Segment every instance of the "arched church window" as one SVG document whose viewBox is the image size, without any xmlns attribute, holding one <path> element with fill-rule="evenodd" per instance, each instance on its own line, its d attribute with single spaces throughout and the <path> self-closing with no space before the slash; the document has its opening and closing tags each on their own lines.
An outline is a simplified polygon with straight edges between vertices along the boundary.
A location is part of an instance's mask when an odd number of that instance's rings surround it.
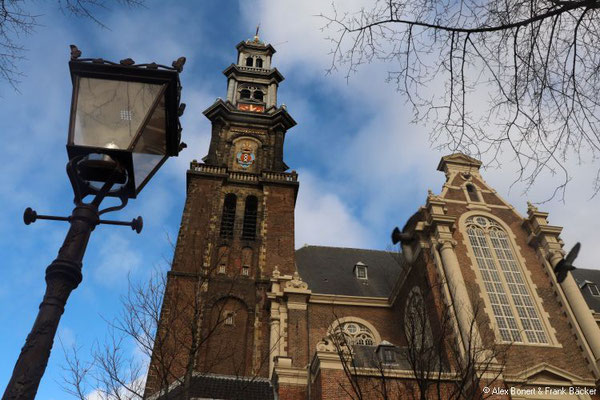
<svg viewBox="0 0 600 400">
<path fill-rule="evenodd" d="M 338 325 L 335 329 L 332 336 L 337 339 L 340 344 L 355 345 L 364 345 L 371 346 L 375 345 L 375 341 L 373 333 L 364 325 L 357 322 L 346 322 Z"/>
<path fill-rule="evenodd" d="M 479 197 L 479 195 L 476 188 L 473 184 L 468 183 L 466 186 L 467 195 L 468 195 L 470 201 L 475 202 L 479 202 L 481 201 Z"/>
<path fill-rule="evenodd" d="M 251 67 L 253 66 L 253 58 L 250 56 L 246 58 L 246 66 Z"/>
<path fill-rule="evenodd" d="M 256 61 L 256 67 L 259 68 L 263 68 L 263 62 L 262 58 L 257 58 Z"/>
<path fill-rule="evenodd" d="M 254 99 L 262 102 L 263 100 L 263 94 L 260 90 L 256 90 L 255 92 L 254 90 L 254 96 L 253 94 Z"/>
<path fill-rule="evenodd" d="M 220 232 L 220 236 L 224 238 L 231 238 L 233 235 L 235 216 L 237 198 L 235 194 L 230 193 L 225 196 L 223 207 L 221 222 Z"/>
<path fill-rule="evenodd" d="M 251 95 L 251 94 L 250 90 L 246 89 L 244 89 L 240 91 L 240 98 L 243 99 L 249 99 Z"/>
<path fill-rule="evenodd" d="M 258 201 L 255 196 L 249 196 L 246 198 L 242 234 L 242 239 L 247 240 L 254 240 L 256 236 L 257 209 Z"/>
<path fill-rule="evenodd" d="M 499 224 L 491 219 L 480 215 L 467 218 L 466 227 L 470 245 L 475 256 L 477 265 L 482 277 L 485 290 L 489 299 L 499 333 L 503 341 L 548 344 L 548 337 L 544 328 L 529 287 L 521 267 L 518 262 L 507 234 Z"/>
</svg>

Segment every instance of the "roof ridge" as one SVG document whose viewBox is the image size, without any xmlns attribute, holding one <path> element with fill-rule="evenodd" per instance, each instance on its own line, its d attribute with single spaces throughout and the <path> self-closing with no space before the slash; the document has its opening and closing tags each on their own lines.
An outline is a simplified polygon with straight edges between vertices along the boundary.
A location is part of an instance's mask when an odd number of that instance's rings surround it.
<svg viewBox="0 0 600 400">
<path fill-rule="evenodd" d="M 271 382 L 268 378 L 257 376 L 242 376 L 228 375 L 209 373 L 203 373 L 195 371 L 193 374 L 194 377 L 205 377 L 217 379 L 230 380 L 242 381 L 247 382 L 265 382 L 269 383 Z"/>
<path fill-rule="evenodd" d="M 394 253 L 397 251 L 389 250 L 367 249 L 352 247 L 330 246 L 316 245 L 312 245 L 306 244 L 301 247 L 300 248 L 295 250 L 296 251 L 309 247 L 325 248 L 338 249 L 351 250 L 370 251 L 375 252 L 390 253 Z"/>
</svg>

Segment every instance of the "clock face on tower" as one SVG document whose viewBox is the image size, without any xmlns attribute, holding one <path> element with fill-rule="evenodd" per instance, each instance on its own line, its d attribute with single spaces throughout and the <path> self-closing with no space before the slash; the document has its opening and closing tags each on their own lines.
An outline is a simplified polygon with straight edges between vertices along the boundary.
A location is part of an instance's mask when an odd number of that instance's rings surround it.
<svg viewBox="0 0 600 400">
<path fill-rule="evenodd" d="M 238 109 L 242 111 L 259 112 L 264 112 L 264 105 L 256 104 L 255 104 L 238 103 Z"/>
</svg>

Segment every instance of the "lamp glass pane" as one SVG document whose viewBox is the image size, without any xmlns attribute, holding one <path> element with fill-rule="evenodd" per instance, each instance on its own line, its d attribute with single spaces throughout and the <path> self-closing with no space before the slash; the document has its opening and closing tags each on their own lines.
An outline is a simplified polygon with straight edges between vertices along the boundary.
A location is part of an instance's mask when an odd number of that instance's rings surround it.
<svg viewBox="0 0 600 400">
<path fill-rule="evenodd" d="M 164 95 L 159 101 L 137 142 L 133 150 L 133 162 L 135 186 L 137 189 L 159 164 L 166 154 L 166 118 L 165 99 Z"/>
<path fill-rule="evenodd" d="M 139 128 L 161 90 L 162 85 L 137 82 L 132 82 L 80 77 L 73 139 L 75 145 L 120 149 L 124 150 L 129 148 Z"/>
</svg>

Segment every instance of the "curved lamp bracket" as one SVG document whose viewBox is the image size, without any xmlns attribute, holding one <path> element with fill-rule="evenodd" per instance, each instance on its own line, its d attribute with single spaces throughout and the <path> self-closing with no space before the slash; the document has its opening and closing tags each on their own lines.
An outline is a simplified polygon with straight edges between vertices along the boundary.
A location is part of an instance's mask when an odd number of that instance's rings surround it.
<svg viewBox="0 0 600 400">
<path fill-rule="evenodd" d="M 111 197 L 118 197 L 122 203 L 119 205 L 108 207 L 97 212 L 98 216 L 110 212 L 121 210 L 128 204 L 128 197 L 125 190 L 127 181 L 115 190 L 111 190 L 115 183 L 115 178 L 124 171 L 116 162 L 115 168 L 101 188 L 93 186 L 89 181 L 82 179 L 79 168 L 81 162 L 86 160 L 86 156 L 76 156 L 69 160 L 66 166 L 66 171 L 72 186 L 74 194 L 74 203 L 78 206 L 91 206 L 97 210 L 106 196 L 110 193 Z M 47 215 L 40 215 L 35 211 L 28 207 L 25 211 L 23 217 L 25 225 L 29 225 L 38 219 L 42 219 L 71 222 L 72 217 L 66 217 Z M 97 220 L 99 224 L 105 224 L 129 226 L 139 234 L 142 230 L 143 226 L 143 220 L 141 216 L 138 217 L 129 222 L 108 220 Z M 92 201 L 87 203 L 82 200 L 89 195 L 95 196 Z"/>
</svg>

